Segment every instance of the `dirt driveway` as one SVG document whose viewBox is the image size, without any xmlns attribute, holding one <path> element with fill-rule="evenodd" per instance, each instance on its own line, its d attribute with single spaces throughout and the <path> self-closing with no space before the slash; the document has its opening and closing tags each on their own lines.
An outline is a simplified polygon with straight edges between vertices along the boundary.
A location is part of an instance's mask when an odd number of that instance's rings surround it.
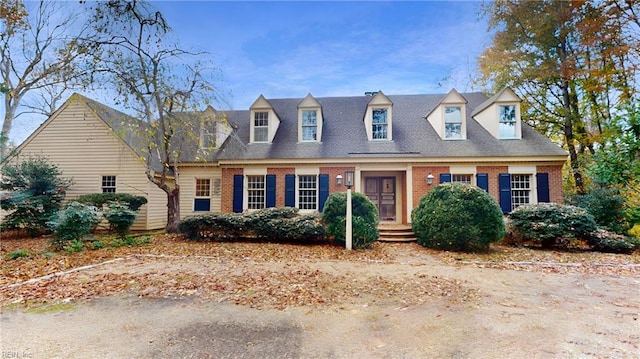
<svg viewBox="0 0 640 359">
<path fill-rule="evenodd" d="M 88 292 L 106 275 L 121 278 L 126 288 L 106 297 L 80 300 L 68 299 L 51 306 L 30 308 L 5 306 L 0 319 L 2 358 L 640 358 L 640 277 L 633 273 L 629 275 L 593 274 L 572 270 L 556 273 L 520 267 L 516 270 L 449 264 L 425 253 L 378 261 L 351 261 L 303 258 L 298 261 L 255 261 L 250 258 L 133 256 L 63 276 L 68 286 L 78 286 Z M 304 298 L 314 298 L 321 291 L 329 300 L 306 303 Z M 54 282 L 46 282 L 28 290 L 52 290 Z M 254 278 L 249 285 L 232 288 L 232 284 L 249 277 Z M 291 303 L 286 306 L 269 305 L 269 298 L 279 298 L 278 303 Z M 172 289 L 160 291 L 160 285 L 173 282 Z M 210 282 L 212 277 L 227 279 Z"/>
</svg>

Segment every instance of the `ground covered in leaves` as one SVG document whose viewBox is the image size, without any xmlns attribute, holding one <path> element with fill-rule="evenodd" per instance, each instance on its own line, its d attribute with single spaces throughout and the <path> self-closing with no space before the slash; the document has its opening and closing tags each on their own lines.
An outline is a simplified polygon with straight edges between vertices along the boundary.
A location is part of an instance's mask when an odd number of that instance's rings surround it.
<svg viewBox="0 0 640 359">
<path fill-rule="evenodd" d="M 73 302 L 119 294 L 126 294 L 150 298 L 190 297 L 262 308 L 284 309 L 294 307 L 331 305 L 336 303 L 400 301 L 399 305 L 418 305 L 435 298 L 447 297 L 453 302 L 473 302 L 478 294 L 461 280 L 434 276 L 421 272 L 400 276 L 378 273 L 374 270 L 358 271 L 365 264 L 429 264 L 505 269 L 553 273 L 579 272 L 583 274 L 640 277 L 640 254 L 622 255 L 587 252 L 556 252 L 496 245 L 484 253 L 457 253 L 436 251 L 423 248 L 415 243 L 375 243 L 370 249 L 351 251 L 329 244 L 302 245 L 275 243 L 233 242 L 190 242 L 179 236 L 154 234 L 151 243 L 129 246 L 109 247 L 72 253 L 63 251 L 53 252 L 48 247 L 49 237 L 32 239 L 3 236 L 0 246 L 1 263 L 0 305 L 36 305 L 44 303 Z M 23 253 L 19 258 L 11 259 L 17 251 Z"/>
</svg>

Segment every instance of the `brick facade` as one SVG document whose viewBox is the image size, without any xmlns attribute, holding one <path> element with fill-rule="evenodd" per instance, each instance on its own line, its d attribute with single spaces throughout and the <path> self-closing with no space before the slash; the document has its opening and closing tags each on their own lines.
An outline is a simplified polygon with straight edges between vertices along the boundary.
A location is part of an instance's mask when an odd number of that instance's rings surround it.
<svg viewBox="0 0 640 359">
<path fill-rule="evenodd" d="M 329 174 L 329 193 L 340 192 L 346 192 L 347 189 L 344 183 L 345 171 L 355 171 L 355 167 L 320 167 L 319 171 L 322 174 Z M 336 177 L 339 173 L 343 178 L 343 182 L 341 185 L 337 185 Z"/>
<path fill-rule="evenodd" d="M 508 173 L 508 166 L 477 166 L 476 170 L 478 174 L 479 173 L 487 173 L 488 177 L 489 187 L 489 193 L 494 199 L 499 204 L 499 173 Z"/>
<path fill-rule="evenodd" d="M 430 190 L 439 184 L 440 184 L 440 174 L 449 173 L 451 167 L 447 166 L 428 166 L 430 167 L 414 166 L 413 171 L 412 185 L 413 187 L 413 208 L 417 207 L 420 202 L 420 199 Z M 426 178 L 431 173 L 434 177 L 432 185 L 427 185 Z M 405 221 L 407 220 L 405 216 Z"/>
<path fill-rule="evenodd" d="M 295 168 L 291 167 L 283 168 L 267 168 L 267 174 L 271 174 L 276 175 L 276 207 L 283 207 L 285 204 L 285 175 L 290 174 L 295 174 Z"/>
<path fill-rule="evenodd" d="M 228 213 L 233 212 L 233 181 L 234 175 L 243 174 L 243 168 L 222 168 L 221 208 L 221 213 Z"/>
<path fill-rule="evenodd" d="M 562 165 L 549 165 L 545 166 L 537 166 L 537 173 L 548 173 L 549 177 L 549 190 L 550 202 L 564 204 L 563 191 Z"/>
</svg>

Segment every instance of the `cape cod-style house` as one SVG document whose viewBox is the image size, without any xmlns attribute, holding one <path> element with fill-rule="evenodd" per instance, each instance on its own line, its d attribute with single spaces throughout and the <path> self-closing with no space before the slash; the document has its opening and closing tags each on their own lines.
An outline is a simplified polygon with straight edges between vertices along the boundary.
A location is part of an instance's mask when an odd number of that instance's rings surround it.
<svg viewBox="0 0 640 359">
<path fill-rule="evenodd" d="M 455 89 L 446 94 L 426 95 L 386 95 L 381 91 L 350 97 L 314 97 L 310 94 L 302 98 L 268 99 L 260 95 L 248 110 L 217 112 L 211 108 L 204 112 L 210 119 L 200 125 L 199 148 L 192 148 L 182 156 L 179 172 L 181 216 L 213 212 L 243 212 L 269 207 L 292 206 L 304 211 L 321 211 L 329 193 L 347 190 L 342 179 L 346 171 L 353 171 L 355 176 L 354 190 L 365 194 L 377 205 L 382 222 L 402 224 L 411 223 L 410 213 L 425 193 L 441 182 L 463 182 L 473 184 L 487 191 L 506 213 L 522 204 L 544 202 L 562 202 L 562 168 L 567 158 L 566 151 L 521 121 L 520 98 L 508 87 L 491 97 L 478 92 L 458 93 Z M 17 149 L 16 159 L 35 154 L 43 154 L 63 170 L 65 176 L 73 177 L 75 185 L 66 194 L 71 199 L 80 194 L 107 191 L 126 192 L 147 196 L 149 201 L 134 229 L 163 228 L 166 217 L 166 199 L 164 193 L 147 180 L 135 139 L 122 124 L 122 119 L 131 117 L 75 93 Z"/>
</svg>

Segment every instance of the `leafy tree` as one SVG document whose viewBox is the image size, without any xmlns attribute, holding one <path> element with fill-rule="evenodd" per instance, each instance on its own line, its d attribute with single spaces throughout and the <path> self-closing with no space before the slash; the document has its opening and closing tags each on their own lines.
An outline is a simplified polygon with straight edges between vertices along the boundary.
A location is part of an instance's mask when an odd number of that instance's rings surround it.
<svg viewBox="0 0 640 359">
<path fill-rule="evenodd" d="M 83 6 L 77 6 L 70 9 L 71 3 L 51 1 L 25 2 L 21 0 L 0 0 L 0 92 L 3 98 L 5 110 L 0 138 L 0 158 L 5 158 L 9 135 L 15 119 L 24 114 L 31 113 L 48 116 L 58 107 L 57 103 L 68 88 L 85 84 L 92 71 L 80 65 L 80 60 L 89 52 L 81 44 L 81 39 L 88 36 L 88 25 L 82 21 Z"/>
<path fill-rule="evenodd" d="M 615 107 L 631 100 L 637 93 L 635 68 L 638 64 L 638 38 L 633 15 L 640 7 L 637 2 L 623 1 L 573 1 L 549 0 L 545 1 L 494 1 L 484 9 L 489 16 L 490 28 L 494 31 L 493 42 L 479 59 L 484 81 L 495 89 L 510 85 L 524 99 L 523 110 L 523 119 L 551 137 L 561 139 L 569 152 L 571 173 L 578 193 L 584 193 L 586 189 L 585 170 L 582 158 L 585 154 L 594 153 L 607 137 L 606 129 Z"/>
<path fill-rule="evenodd" d="M 86 46 L 101 49 L 95 56 L 102 65 L 103 82 L 114 86 L 123 105 L 134 111 L 141 122 L 133 125 L 129 134 L 137 133 L 138 141 L 143 149 L 142 156 L 147 165 L 147 178 L 166 193 L 168 204 L 166 232 L 176 232 L 180 217 L 179 161 L 183 159 L 187 150 L 200 147 L 200 129 L 217 121 L 225 123 L 224 116 L 216 113 L 211 107 L 199 112 L 194 110 L 208 106 L 210 101 L 218 97 L 211 80 L 215 74 L 211 68 L 198 61 L 203 53 L 187 51 L 180 48 L 161 12 L 155 11 L 146 1 L 128 1 L 111 1 L 104 3 L 97 3 L 93 22 L 98 36 L 92 40 L 95 44 Z"/>
<path fill-rule="evenodd" d="M 70 187 L 71 181 L 61 177 L 61 172 L 56 165 L 50 163 L 45 158 L 35 157 L 16 164 L 6 164 L 1 171 L 0 189 L 4 192 L 0 200 L 0 206 L 3 210 L 10 211 L 1 224 L 4 229 L 26 229 L 30 235 L 35 235 L 42 230 L 48 228 L 47 224 L 57 213 L 64 198 L 66 190 Z"/>
</svg>

